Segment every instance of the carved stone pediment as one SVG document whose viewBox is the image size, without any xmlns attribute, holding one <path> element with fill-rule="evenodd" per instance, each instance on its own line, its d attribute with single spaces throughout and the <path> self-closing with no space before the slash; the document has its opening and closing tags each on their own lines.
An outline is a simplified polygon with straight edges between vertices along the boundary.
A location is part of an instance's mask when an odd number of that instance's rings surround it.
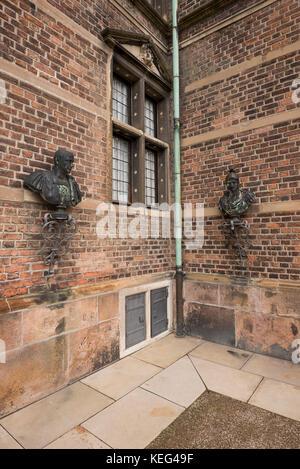
<svg viewBox="0 0 300 469">
<path fill-rule="evenodd" d="M 105 42 L 119 52 L 123 50 L 141 64 L 149 71 L 153 73 L 161 79 L 169 84 L 171 83 L 171 77 L 162 56 L 152 40 L 149 36 L 134 33 L 126 31 L 123 31 L 107 28 L 102 32 L 102 36 Z"/>
</svg>

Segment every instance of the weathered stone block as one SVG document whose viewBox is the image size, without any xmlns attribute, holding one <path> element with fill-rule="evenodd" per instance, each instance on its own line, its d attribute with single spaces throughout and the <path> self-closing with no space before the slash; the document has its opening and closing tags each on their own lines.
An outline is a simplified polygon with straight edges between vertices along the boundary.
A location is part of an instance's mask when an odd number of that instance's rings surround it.
<svg viewBox="0 0 300 469">
<path fill-rule="evenodd" d="M 276 290 L 268 289 L 264 289 L 262 293 L 262 311 L 266 314 L 272 314 L 280 316 L 288 316 L 300 319 L 300 288 L 286 288 L 284 289 Z"/>
<path fill-rule="evenodd" d="M 9 312 L 10 311 L 7 301 L 4 299 L 0 299 L 0 315 L 3 314 L 5 314 Z"/>
<path fill-rule="evenodd" d="M 17 348 L 21 346 L 21 313 L 15 313 L 11 314 L 8 314 L 0 316 L 0 339 L 5 342 L 5 347 L 6 351 Z"/>
<path fill-rule="evenodd" d="M 236 330 L 237 346 L 243 349 L 268 355 L 289 360 L 291 359 L 291 345 L 294 340 L 300 336 L 300 321 L 295 319 L 283 317 L 277 317 L 260 313 L 253 313 L 236 311 Z"/>
<path fill-rule="evenodd" d="M 97 310 L 96 297 L 92 297 L 79 300 L 69 303 L 64 303 L 36 308 L 23 312 L 23 340 L 24 344 L 43 339 L 49 337 L 58 335 L 71 330 L 85 328 L 96 324 L 97 320 Z"/>
<path fill-rule="evenodd" d="M 116 361 L 119 357 L 119 319 L 115 319 L 83 330 L 81 330 L 70 334 L 70 354 L 69 371 L 70 379 L 75 379 L 92 372 L 111 362 Z"/>
<path fill-rule="evenodd" d="M 220 287 L 220 305 L 226 307 L 237 308 L 237 306 L 240 310 L 251 311 L 261 311 L 261 288 L 251 286 L 223 284 Z"/>
<path fill-rule="evenodd" d="M 53 392 L 67 383 L 67 346 L 65 337 L 58 337 L 51 340 L 32 345 L 6 353 L 6 364 L 0 364 L 0 374 L 1 378 L 0 393 L 0 416 L 10 413 L 36 400 Z"/>
<path fill-rule="evenodd" d="M 235 325 L 234 310 L 226 308 L 193 303 L 185 303 L 185 323 L 188 334 L 199 336 L 204 339 L 226 345 L 235 346 Z"/>
<path fill-rule="evenodd" d="M 209 283 L 195 282 L 187 280 L 184 283 L 184 291 L 183 295 L 186 301 L 191 302 L 196 301 L 194 302 L 213 304 L 218 305 L 218 285 Z"/>
<path fill-rule="evenodd" d="M 119 295 L 118 293 L 114 293 L 106 295 L 102 295 L 98 297 L 98 311 L 99 321 L 110 319 L 119 315 Z"/>
</svg>

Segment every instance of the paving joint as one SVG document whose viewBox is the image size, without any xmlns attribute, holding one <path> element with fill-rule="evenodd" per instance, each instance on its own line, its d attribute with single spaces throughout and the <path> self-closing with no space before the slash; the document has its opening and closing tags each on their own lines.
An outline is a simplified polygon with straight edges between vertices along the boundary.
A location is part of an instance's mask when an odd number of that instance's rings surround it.
<svg viewBox="0 0 300 469">
<path fill-rule="evenodd" d="M 50 445 L 67 448 L 71 445 L 93 446 L 98 448 L 107 447 L 113 449 L 135 447 L 135 438 L 146 447 L 155 434 L 164 430 L 198 399 L 204 393 L 216 392 L 256 407 L 300 421 L 299 412 L 292 409 L 297 407 L 300 377 L 300 366 L 286 365 L 286 361 L 265 356 L 188 336 L 183 346 L 169 335 L 152 344 L 149 350 L 143 349 L 128 356 L 137 361 L 118 360 L 51 393 L 1 419 L 0 428 L 4 431 L 2 444 L 17 444 L 19 448 L 39 447 L 46 448 Z M 36 412 L 46 410 L 51 416 L 51 405 L 55 406 L 57 417 L 66 421 L 62 427 L 56 424 L 55 417 L 51 421 L 45 417 L 32 429 L 31 422 Z M 128 420 L 128 424 L 141 425 L 141 429 L 129 428 L 129 437 L 123 435 L 127 420 L 123 422 L 123 431 L 112 424 L 110 433 L 110 419 L 117 419 L 120 411 L 120 419 L 131 412 L 131 405 L 134 418 Z M 99 372 L 99 388 L 82 381 Z M 232 370 L 229 375 L 238 380 L 236 386 L 225 378 L 227 369 Z M 178 389 L 173 388 L 177 381 L 178 369 L 185 376 L 184 380 L 178 381 Z M 105 375 L 101 376 L 101 371 L 113 365 L 120 364 Z M 115 397 L 101 391 L 101 385 L 106 389 L 115 390 Z M 200 365 L 203 366 L 204 376 L 208 373 L 209 389 L 202 375 Z M 250 355 L 240 367 L 239 361 L 246 358 L 240 355 L 244 352 Z M 55 400 L 54 396 L 66 389 L 65 394 Z M 289 399 L 296 399 L 296 407 L 288 404 Z M 228 349 L 238 352 L 229 358 Z M 245 366 L 254 361 L 249 372 Z M 71 394 L 66 390 L 77 384 Z M 72 421 L 68 430 L 68 413 Z M 191 339 L 198 339 L 200 343 L 195 345 Z M 199 355 L 191 356 L 198 347 Z M 145 355 L 140 358 L 136 354 L 142 351 Z M 97 400 L 87 402 L 88 396 Z M 280 401 L 281 391 L 286 398 Z M 135 405 L 140 409 L 135 416 Z M 39 437 L 39 427 L 44 435 Z M 118 389 L 113 388 L 117 379 Z M 31 429 L 32 436 L 25 433 Z M 147 410 L 143 410 L 143 399 Z M 265 358 L 256 361 L 257 356 Z M 47 435 L 47 425 L 51 426 Z M 120 447 L 116 442 L 120 437 Z M 292 374 L 286 379 L 287 372 Z M 149 381 L 149 389 L 145 386 Z M 63 433 L 59 435 L 59 427 Z M 253 380 L 254 375 L 259 381 Z M 26 434 L 25 440 L 21 434 Z M 157 428 L 158 416 L 160 420 Z M 16 417 L 17 412 L 21 413 Z"/>
</svg>

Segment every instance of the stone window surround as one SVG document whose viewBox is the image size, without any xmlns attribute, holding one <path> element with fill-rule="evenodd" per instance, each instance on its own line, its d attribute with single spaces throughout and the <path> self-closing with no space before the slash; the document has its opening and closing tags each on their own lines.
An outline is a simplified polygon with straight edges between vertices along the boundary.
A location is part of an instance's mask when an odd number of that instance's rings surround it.
<svg viewBox="0 0 300 469">
<path fill-rule="evenodd" d="M 173 329 L 173 289 L 172 280 L 165 280 L 124 289 L 119 293 L 119 307 L 120 329 L 120 358 L 123 358 L 137 351 L 169 334 Z M 126 349 L 125 340 L 126 329 L 125 324 L 125 298 L 128 296 L 144 292 L 146 295 L 146 339 L 143 341 L 133 346 Z M 168 329 L 160 334 L 152 338 L 151 335 L 151 315 L 150 292 L 152 290 L 158 289 L 164 287 L 168 287 L 167 309 Z"/>
<path fill-rule="evenodd" d="M 146 70 L 143 72 L 128 61 L 115 52 L 113 56 L 112 77 L 116 76 L 126 80 L 131 86 L 131 112 L 130 125 L 112 117 L 112 135 L 131 140 L 131 185 L 132 189 L 131 198 L 131 202 L 145 203 L 145 172 L 144 168 L 145 150 L 147 148 L 156 152 L 158 157 L 158 172 L 157 176 L 158 184 L 158 204 L 170 201 L 169 186 L 169 144 L 167 140 L 169 134 L 165 126 L 166 118 L 168 114 L 168 103 L 169 93 L 159 85 L 154 78 L 150 78 Z M 153 137 L 144 131 L 145 122 L 144 111 L 145 100 L 147 96 L 156 101 L 157 121 L 157 137 Z M 118 203 L 118 201 L 112 199 L 112 192 L 109 198 L 114 202 Z"/>
</svg>

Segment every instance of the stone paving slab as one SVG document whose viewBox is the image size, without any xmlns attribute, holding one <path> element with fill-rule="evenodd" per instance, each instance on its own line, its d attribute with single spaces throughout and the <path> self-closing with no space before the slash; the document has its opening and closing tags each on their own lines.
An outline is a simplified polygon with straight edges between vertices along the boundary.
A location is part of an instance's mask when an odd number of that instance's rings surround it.
<svg viewBox="0 0 300 469">
<path fill-rule="evenodd" d="M 82 426 L 114 449 L 140 449 L 144 448 L 165 428 L 184 411 L 184 408 L 140 388 L 137 388 L 113 404 L 82 424 Z"/>
<path fill-rule="evenodd" d="M 289 361 L 271 357 L 260 355 L 255 355 L 244 365 L 243 370 L 269 378 L 290 384 L 300 387 L 300 364 L 295 364 Z"/>
<path fill-rule="evenodd" d="M 110 449 L 110 447 L 101 441 L 82 427 L 78 426 L 53 442 L 43 449 Z"/>
<path fill-rule="evenodd" d="M 300 421 L 300 388 L 292 385 L 269 379 L 264 378 L 263 382 L 260 385 L 249 401 L 248 403 L 264 409 L 278 414 L 295 420 Z"/>
<path fill-rule="evenodd" d="M 261 381 L 262 377 L 239 370 L 204 360 L 200 359 L 201 358 L 191 356 L 191 359 L 204 382 L 207 388 L 212 391 L 246 402 L 247 402 Z"/>
<path fill-rule="evenodd" d="M 92 375 L 0 420 L 0 449 L 19 448 L 63 448 L 67 449 L 144 448 L 205 390 L 205 384 L 208 389 L 254 405 L 278 414 L 300 421 L 300 366 L 287 361 L 243 351 L 191 337 L 178 339 L 172 334 Z"/>
<path fill-rule="evenodd" d="M 22 446 L 19 445 L 4 428 L 0 426 L 0 450 L 3 449 L 22 449 Z"/>
<path fill-rule="evenodd" d="M 105 396 L 81 383 L 78 382 L 10 415 L 1 420 L 1 424 L 23 447 L 35 449 L 42 448 L 82 422 L 114 402 L 113 400 Z"/>
<path fill-rule="evenodd" d="M 202 344 L 191 352 L 190 351 L 190 355 L 196 357 L 214 362 L 231 367 L 231 368 L 240 369 L 249 359 L 253 353 L 244 351 L 238 349 L 223 345 L 210 342 L 205 342 Z"/>
<path fill-rule="evenodd" d="M 114 364 L 107 367 L 89 376 L 81 381 L 104 394 L 116 400 L 123 396 L 145 382 L 150 378 L 161 371 L 161 368 L 132 357 L 127 357 Z"/>
<path fill-rule="evenodd" d="M 187 407 L 203 393 L 206 389 L 202 381 L 194 367 L 190 359 L 186 356 L 185 356 L 166 369 L 165 369 L 141 386 L 144 389 L 154 393 L 184 407 Z"/>
<path fill-rule="evenodd" d="M 176 361 L 191 351 L 203 342 L 201 339 L 187 336 L 183 338 L 176 338 L 174 334 L 171 334 L 137 352 L 132 355 L 134 357 L 144 361 L 160 367 L 165 368 L 169 366 Z"/>
</svg>

